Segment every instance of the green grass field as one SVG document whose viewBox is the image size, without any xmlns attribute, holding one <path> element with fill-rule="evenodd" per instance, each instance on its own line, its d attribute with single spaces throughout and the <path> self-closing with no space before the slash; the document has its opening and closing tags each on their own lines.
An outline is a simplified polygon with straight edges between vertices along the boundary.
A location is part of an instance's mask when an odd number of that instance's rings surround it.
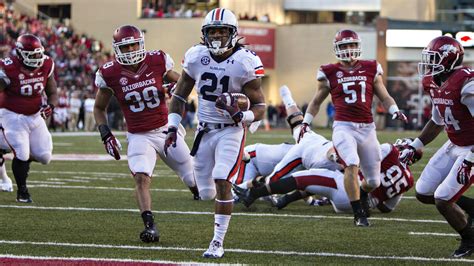
<svg viewBox="0 0 474 266">
<path fill-rule="evenodd" d="M 34 203 L 28 205 L 15 203 L 16 193 L 0 193 L 0 254 L 35 256 L 87 258 L 104 258 L 182 262 L 263 264 L 314 264 L 318 263 L 347 264 L 417 264 L 474 263 L 474 257 L 467 260 L 451 260 L 449 255 L 460 244 L 454 233 L 433 206 L 424 205 L 416 201 L 413 190 L 409 191 L 397 209 L 392 213 L 386 214 L 374 213 L 369 229 L 353 227 L 351 215 L 335 215 L 330 207 L 308 207 L 302 202 L 298 202 L 280 211 L 273 208 L 266 202 L 258 201 L 249 209 L 236 204 L 224 246 L 226 251 L 224 259 L 210 261 L 201 258 L 202 252 L 206 249 L 213 234 L 213 202 L 194 201 L 191 194 L 181 182 L 162 162 L 158 161 L 152 185 L 153 208 L 161 235 L 160 243 L 148 244 L 142 243 L 138 236 L 143 227 L 134 197 L 134 184 L 125 161 L 54 161 L 48 166 L 33 163 L 28 181 Z M 105 154 L 98 136 L 54 136 L 54 154 Z M 247 145 L 258 142 L 269 143 L 279 143 L 291 140 L 288 130 L 268 131 L 248 136 Z M 411 167 L 417 178 L 427 161 L 446 139 L 444 135 L 426 148 L 423 161 Z M 418 132 L 378 132 L 380 142 L 392 142 L 398 137 L 416 136 Z M 417 235 L 417 233 L 436 233 L 453 235 Z M 321 134 L 330 138 L 330 131 L 320 130 Z M 7 167 L 9 175 L 13 178 L 8 160 Z M 187 139 L 190 144 L 192 134 L 188 133 Z M 118 138 L 125 144 L 125 139 L 123 135 Z M 467 195 L 474 196 L 472 189 Z"/>
</svg>

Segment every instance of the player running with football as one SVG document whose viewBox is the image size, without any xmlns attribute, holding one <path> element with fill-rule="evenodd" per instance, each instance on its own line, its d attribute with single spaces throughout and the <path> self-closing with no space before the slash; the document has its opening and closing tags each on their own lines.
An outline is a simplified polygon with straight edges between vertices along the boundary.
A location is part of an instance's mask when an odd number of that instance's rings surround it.
<svg viewBox="0 0 474 266">
<path fill-rule="evenodd" d="M 438 210 L 448 222 L 450 226 L 461 235 L 461 243 L 458 249 L 453 252 L 452 257 L 466 257 L 474 252 L 474 229 L 472 225 L 472 217 L 474 217 L 474 199 L 462 195 L 474 181 L 473 165 L 474 161 L 474 70 L 461 65 L 463 61 L 464 49 L 458 41 L 450 37 L 442 36 L 432 40 L 422 52 L 422 60 L 419 64 L 418 70 L 421 77 L 424 90 L 430 94 L 433 103 L 431 120 L 427 123 L 418 137 L 401 155 L 400 159 L 407 162 L 412 158 L 414 153 L 430 143 L 439 135 L 444 128 L 448 136 L 448 140 L 433 156 L 425 167 L 416 184 L 416 196 L 419 201 L 426 204 L 435 204 Z M 464 210 L 469 216 L 464 215 Z"/>
<path fill-rule="evenodd" d="M 39 38 L 30 34 L 24 34 L 19 36 L 15 44 L 16 56 L 4 58 L 0 63 L 0 92 L 4 92 L 4 100 L 2 104 L 2 119 L 1 123 L 4 130 L 4 137 L 14 155 L 12 163 L 12 171 L 17 184 L 17 202 L 26 203 L 31 203 L 32 201 L 26 182 L 30 167 L 30 162 L 34 160 L 46 165 L 51 161 L 53 147 L 51 135 L 44 120 L 51 116 L 58 100 L 56 82 L 54 78 L 54 61 L 44 53 L 44 48 Z M 45 102 L 44 95 L 48 98 Z"/>
<path fill-rule="evenodd" d="M 336 35 L 334 41 L 334 50 L 339 63 L 322 65 L 317 74 L 318 90 L 309 105 L 305 115 L 301 135 L 303 139 L 309 125 L 319 112 L 321 105 L 330 93 L 335 107 L 335 114 L 332 139 L 335 147 L 345 167 L 344 174 L 344 185 L 352 206 L 354 215 L 354 225 L 359 226 L 370 226 L 367 216 L 360 203 L 367 200 L 367 193 L 380 186 L 380 169 L 381 155 L 374 124 L 371 109 L 374 94 L 378 97 L 385 107 L 395 119 L 406 121 L 406 116 L 400 111 L 384 85 L 382 78 L 383 71 L 379 63 L 374 60 L 358 60 L 361 53 L 361 41 L 357 33 L 351 30 L 341 30 Z M 358 181 L 359 166 L 365 178 L 366 182 L 360 188 Z"/>
<path fill-rule="evenodd" d="M 202 35 L 203 43 L 192 47 L 186 53 L 183 62 L 183 70 L 170 104 L 169 125 L 167 140 L 168 153 L 184 144 L 176 143 L 178 128 L 187 98 L 195 85 L 198 93 L 198 115 L 199 125 L 192 151 L 195 157 L 194 163 L 197 183 L 200 195 L 203 199 L 210 200 L 215 198 L 214 235 L 208 249 L 202 256 L 209 258 L 219 258 L 224 255 L 223 242 L 229 223 L 233 207 L 233 201 L 230 182 L 237 173 L 241 161 L 245 140 L 245 125 L 263 118 L 265 110 L 264 96 L 261 87 L 261 78 L 264 74 L 264 69 L 260 59 L 254 52 L 246 49 L 237 40 L 237 20 L 234 14 L 228 9 L 219 8 L 209 11 L 202 24 Z M 244 93 L 250 101 L 251 105 L 250 110 L 242 111 L 238 106 L 238 99 L 231 97 L 229 93 Z M 221 114 L 218 109 L 224 110 L 228 115 Z"/>
<path fill-rule="evenodd" d="M 165 100 L 164 80 L 174 82 L 178 80 L 179 74 L 172 70 L 174 63 L 171 57 L 162 51 L 155 50 L 151 51 L 145 50 L 144 34 L 137 27 L 130 25 L 124 25 L 115 30 L 112 44 L 115 55 L 115 60 L 106 63 L 97 71 L 95 83 L 99 90 L 97 94 L 94 109 L 95 119 L 107 152 L 118 161 L 120 157 L 121 144 L 114 136 L 107 125 L 106 110 L 112 96 L 116 96 L 127 123 L 127 131 L 128 148 L 127 152 L 129 168 L 135 180 L 136 197 L 145 227 L 139 238 L 144 242 L 158 242 L 160 234 L 155 224 L 152 212 L 150 188 L 153 171 L 156 163 L 157 155 L 178 175 L 194 194 L 195 199 L 199 198 L 195 180 L 192 159 L 189 153 L 189 149 L 184 140 L 185 129 L 180 128 L 176 140 L 180 146 L 165 154 L 164 145 L 167 132 L 167 119 L 168 111 Z"/>
</svg>

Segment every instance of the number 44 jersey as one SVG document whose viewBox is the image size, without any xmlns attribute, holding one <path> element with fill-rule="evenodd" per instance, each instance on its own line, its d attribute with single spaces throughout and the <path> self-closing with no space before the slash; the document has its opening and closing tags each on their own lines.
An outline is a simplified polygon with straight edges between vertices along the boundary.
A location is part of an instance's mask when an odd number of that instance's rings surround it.
<svg viewBox="0 0 474 266">
<path fill-rule="evenodd" d="M 140 64 L 138 70 L 134 72 L 123 66 L 114 60 L 106 63 L 97 71 L 95 82 L 96 86 L 100 89 L 111 89 L 117 99 L 124 114 L 127 125 L 128 132 L 133 133 L 146 132 L 163 126 L 167 124 L 167 119 L 168 109 L 165 100 L 165 92 L 163 88 L 163 77 L 173 68 L 174 63 L 170 56 L 161 51 L 148 51 L 144 60 Z"/>
<path fill-rule="evenodd" d="M 335 107 L 335 121 L 344 121 L 362 123 L 372 123 L 373 119 L 371 109 L 374 91 L 373 85 L 376 77 L 383 74 L 382 67 L 376 61 L 370 60 L 358 60 L 354 66 L 349 68 L 344 67 L 341 63 L 322 65 L 319 70 L 317 76 L 317 81 L 322 81 L 326 80 L 329 84 L 332 101 Z"/>
<path fill-rule="evenodd" d="M 227 58 L 219 62 L 212 57 L 207 47 L 203 45 L 197 45 L 190 48 L 186 53 L 182 64 L 185 72 L 196 81 L 196 87 L 199 101 L 198 112 L 198 120 L 202 122 L 211 123 L 235 123 L 232 119 L 218 112 L 215 106 L 215 102 L 218 96 L 225 92 L 236 92 L 241 93 L 244 85 L 250 81 L 264 76 L 264 69 L 260 58 L 252 51 L 242 48 L 238 48 Z"/>
<path fill-rule="evenodd" d="M 42 104 L 42 94 L 49 78 L 54 72 L 54 62 L 50 57 L 46 57 L 42 66 L 28 71 L 16 57 L 8 57 L 0 61 L 0 78 L 7 80 L 7 87 L 5 91 L 2 107 L 18 114 L 28 115 L 32 115 L 38 112 Z"/>
</svg>

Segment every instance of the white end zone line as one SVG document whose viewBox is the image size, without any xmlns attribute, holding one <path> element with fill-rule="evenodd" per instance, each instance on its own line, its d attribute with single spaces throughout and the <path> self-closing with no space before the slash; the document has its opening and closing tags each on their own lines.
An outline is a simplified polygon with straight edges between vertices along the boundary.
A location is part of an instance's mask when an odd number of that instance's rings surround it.
<svg viewBox="0 0 474 266">
<path fill-rule="evenodd" d="M 74 207 L 47 207 L 41 206 L 9 205 L 0 205 L 0 208 L 27 209 L 45 210 L 62 211 L 86 211 L 109 212 L 139 212 L 139 209 L 124 209 L 96 208 Z M 351 216 L 336 215 L 332 216 L 320 215 L 306 215 L 284 214 L 258 213 L 242 213 L 236 212 L 231 214 L 234 216 L 265 217 L 307 218 L 320 219 L 353 219 L 353 217 Z M 411 219 L 395 218 L 371 217 L 370 220 L 389 221 L 403 222 L 426 223 L 448 223 L 443 220 Z M 214 212 L 204 212 L 182 211 L 162 211 L 154 210 L 153 213 L 164 214 L 193 215 L 214 215 Z"/>
<path fill-rule="evenodd" d="M 111 258 L 96 258 L 74 257 L 59 257 L 37 256 L 16 255 L 8 254 L 0 254 L 0 262 L 2 258 L 9 259 L 15 259 L 22 260 L 20 259 L 43 260 L 47 260 L 70 261 L 79 261 L 102 262 L 112 262 L 135 263 L 158 264 L 178 264 L 191 265 L 189 264 L 196 265 L 202 265 L 202 263 L 189 261 L 190 262 L 179 261 L 175 261 L 153 260 L 135 260 L 131 259 Z"/>
<path fill-rule="evenodd" d="M 429 257 L 399 256 L 379 256 L 338 253 L 316 252 L 279 251 L 275 250 L 251 250 L 226 248 L 226 252 L 257 254 L 289 255 L 307 256 L 326 257 L 339 257 L 344 258 L 367 259 L 387 259 L 394 260 L 417 261 L 458 262 L 474 263 L 474 260 L 468 259 L 435 258 Z M 74 243 L 44 242 L 14 241 L 4 240 L 0 240 L 0 244 L 23 245 L 52 246 L 70 247 L 93 248 L 125 249 L 150 250 L 184 251 L 201 252 L 205 250 L 200 248 L 176 247 L 145 246 L 117 245 L 82 244 Z"/>
<path fill-rule="evenodd" d="M 451 233 L 446 233 L 428 232 L 410 232 L 407 234 L 412 235 L 430 236 L 434 236 L 451 237 L 457 237 L 461 236 L 459 234 Z"/>
</svg>

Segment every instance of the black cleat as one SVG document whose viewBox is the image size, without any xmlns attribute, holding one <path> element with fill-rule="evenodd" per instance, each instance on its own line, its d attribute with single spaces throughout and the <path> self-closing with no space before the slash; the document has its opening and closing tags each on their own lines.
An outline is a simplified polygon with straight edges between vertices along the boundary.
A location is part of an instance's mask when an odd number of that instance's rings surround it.
<svg viewBox="0 0 474 266">
<path fill-rule="evenodd" d="M 280 210 L 284 208 L 288 205 L 288 201 L 286 200 L 285 196 L 281 196 L 283 197 L 278 198 L 275 203 L 274 206 L 279 210 Z"/>
<path fill-rule="evenodd" d="M 232 187 L 236 195 L 239 197 L 241 203 L 242 202 L 246 207 L 250 207 L 252 204 L 256 199 L 257 198 L 253 198 L 250 194 L 250 189 L 243 189 L 236 185 L 232 185 Z"/>
<path fill-rule="evenodd" d="M 467 257 L 471 255 L 474 251 L 474 239 L 462 239 L 459 248 L 453 252 L 452 257 L 458 258 Z"/>
<path fill-rule="evenodd" d="M 22 191 L 18 190 L 17 193 L 17 197 L 16 201 L 20 203 L 31 203 L 33 202 L 30 195 L 28 191 L 28 189 L 23 189 Z"/>
<path fill-rule="evenodd" d="M 143 242 L 148 243 L 155 242 L 159 242 L 159 231 L 157 230 L 155 225 L 151 226 L 153 227 L 146 227 L 145 230 L 140 233 L 140 238 Z"/>
<path fill-rule="evenodd" d="M 369 221 L 368 221 L 366 213 L 363 210 L 358 212 L 354 215 L 354 225 L 360 227 L 369 227 L 370 225 Z"/>
</svg>

